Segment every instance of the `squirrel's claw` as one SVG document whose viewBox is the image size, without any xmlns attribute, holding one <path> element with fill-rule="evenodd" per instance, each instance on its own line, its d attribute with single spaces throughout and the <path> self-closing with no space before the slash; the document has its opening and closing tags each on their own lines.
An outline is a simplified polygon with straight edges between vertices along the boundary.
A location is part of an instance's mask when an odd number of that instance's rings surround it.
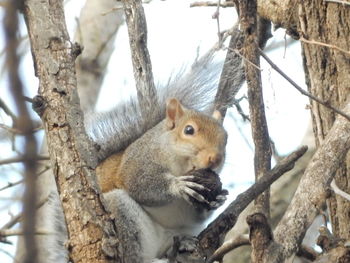
<svg viewBox="0 0 350 263">
<path fill-rule="evenodd" d="M 204 190 L 207 188 L 197 183 L 189 181 L 191 176 L 181 176 L 175 178 L 171 187 L 171 191 L 185 200 L 189 203 L 192 204 L 192 202 L 189 197 L 191 197 L 200 202 L 208 204 L 210 203 L 199 193 L 194 190 Z"/>
</svg>

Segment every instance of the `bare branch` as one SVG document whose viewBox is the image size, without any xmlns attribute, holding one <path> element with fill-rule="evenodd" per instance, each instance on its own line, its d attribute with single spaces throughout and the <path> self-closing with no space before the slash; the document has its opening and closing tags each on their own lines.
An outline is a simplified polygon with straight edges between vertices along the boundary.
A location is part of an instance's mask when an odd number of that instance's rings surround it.
<svg viewBox="0 0 350 263">
<path fill-rule="evenodd" d="M 6 125 L 0 123 L 0 128 L 7 130 L 7 131 L 12 133 L 15 134 L 23 135 L 23 131 L 15 127 L 10 127 Z M 35 132 L 40 130 L 44 128 L 42 127 L 41 123 L 42 122 L 33 124 L 33 130 L 30 132 Z"/>
<path fill-rule="evenodd" d="M 250 245 L 250 242 L 248 236 L 244 235 L 241 235 L 236 238 L 225 242 L 222 246 L 217 249 L 214 253 L 206 262 L 208 263 L 212 263 L 215 261 L 221 261 L 224 256 L 229 252 L 235 249 L 236 248 L 247 245 Z"/>
<path fill-rule="evenodd" d="M 326 198 L 329 185 L 332 180 L 335 173 L 344 159 L 346 154 L 350 148 L 350 122 L 345 118 L 338 116 L 331 129 L 328 133 L 325 139 L 314 155 L 305 171 L 290 205 L 276 228 L 274 232 L 276 242 L 282 245 L 283 249 L 278 252 L 283 258 L 287 258 L 292 254 L 296 252 L 304 236 L 306 231 L 313 221 L 315 217 L 322 208 Z M 343 109 L 345 113 L 350 114 L 350 103 L 347 103 L 346 107 Z M 272 263 L 274 261 L 267 261 Z"/>
<path fill-rule="evenodd" d="M 344 5 L 350 5 L 350 2 L 339 0 L 324 0 L 325 2 L 336 3 Z"/>
<path fill-rule="evenodd" d="M 0 161 L 0 165 L 4 165 L 13 163 L 24 162 L 33 158 L 24 157 L 26 156 L 20 156 L 22 157 L 17 157 L 1 160 Z M 48 160 L 51 158 L 48 156 L 43 156 L 37 155 L 39 156 L 35 156 L 35 161 L 41 161 Z"/>
<path fill-rule="evenodd" d="M 254 67 L 252 67 L 250 63 L 245 63 L 245 73 L 248 89 L 248 96 L 252 135 L 255 147 L 254 156 L 254 163 L 255 179 L 256 181 L 271 169 L 271 158 L 272 154 L 270 144 L 270 140 L 266 118 L 261 79 L 261 72 Z M 258 30 L 257 11 L 257 2 L 253 0 L 247 1 L 239 0 L 238 2 L 240 18 L 240 23 L 243 33 L 244 31 L 243 55 L 247 60 L 260 67 L 259 45 L 258 36 L 262 33 Z M 255 200 L 256 211 L 262 213 L 268 218 L 270 217 L 270 194 L 269 188 L 259 196 Z M 262 252 L 254 249 L 257 246 L 253 246 L 252 257 L 253 263 L 261 261 L 257 255 Z"/>
<path fill-rule="evenodd" d="M 210 257 L 221 244 L 221 242 L 226 234 L 235 224 L 239 215 L 249 204 L 252 201 L 275 181 L 282 175 L 293 168 L 296 161 L 306 152 L 307 148 L 308 147 L 304 146 L 282 159 L 273 169 L 268 172 L 254 184 L 244 192 L 237 196 L 237 197 L 218 218 L 213 221 L 207 228 L 200 233 L 198 237 L 200 244 L 204 251 L 207 257 Z"/>
<path fill-rule="evenodd" d="M 70 41 L 65 24 L 63 2 L 62 0 L 53 1 L 45 0 L 39 2 L 35 0 L 25 0 L 24 5 L 24 13 L 28 30 L 34 62 L 36 66 L 36 74 L 39 78 L 39 94 L 36 98 L 38 103 L 36 109 L 41 115 L 46 134 L 48 148 L 50 155 L 54 174 L 59 191 L 66 220 L 69 237 L 70 257 L 73 262 L 112 262 L 120 260 L 118 252 L 119 243 L 117 238 L 115 226 L 101 200 L 94 170 L 97 164 L 97 154 L 96 150 L 86 134 L 76 86 L 75 67 L 76 52 L 75 47 Z"/>
<path fill-rule="evenodd" d="M 21 221 L 23 217 L 23 213 L 19 213 L 18 215 L 12 217 L 11 220 L 1 227 L 0 229 L 6 229 L 10 228 L 20 221 Z M 47 202 L 49 197 L 47 197 L 40 201 L 39 201 L 37 205 L 36 204 L 36 209 L 40 208 L 42 206 Z"/>
<path fill-rule="evenodd" d="M 5 237 L 12 236 L 25 235 L 25 233 L 24 229 L 0 229 L 0 239 Z M 53 233 L 43 229 L 34 229 L 34 234 L 37 235 L 44 235 L 53 234 Z"/>
<path fill-rule="evenodd" d="M 190 7 L 215 7 L 219 6 L 224 8 L 229 7 L 233 7 L 235 6 L 233 2 L 228 1 L 224 1 L 222 4 L 220 1 L 216 2 L 210 1 L 198 1 L 190 4 Z"/>
<path fill-rule="evenodd" d="M 326 102 L 325 102 L 311 94 L 303 89 L 290 78 L 275 64 L 272 61 L 261 49 L 260 51 L 260 55 L 269 63 L 271 67 L 275 70 L 291 84 L 302 94 L 317 102 L 326 107 L 330 109 L 349 120 L 350 120 L 350 116 L 343 111 L 339 109 L 338 109 Z"/>
<path fill-rule="evenodd" d="M 23 1 L 19 0 L 14 0 L 9 2 L 7 6 L 3 25 L 6 42 L 6 62 L 10 83 L 10 89 L 19 113 L 19 116 L 15 123 L 17 128 L 24 136 L 24 148 L 23 161 L 24 167 L 25 189 L 23 196 L 23 209 L 24 217 L 23 224 L 24 240 L 26 248 L 26 254 L 23 262 L 36 262 L 37 254 L 37 247 L 34 236 L 34 227 L 36 224 L 36 217 L 35 219 L 36 210 L 33 204 L 36 204 L 36 185 L 35 181 L 36 177 L 37 159 L 37 144 L 36 139 L 32 132 L 33 128 L 33 124 L 31 120 L 29 112 L 23 99 L 23 88 L 21 80 L 19 76 L 19 66 L 20 62 L 17 53 L 19 42 L 17 37 L 18 29 L 18 22 L 17 11 L 23 8 Z"/>
<path fill-rule="evenodd" d="M 155 119 L 151 116 L 157 116 L 156 109 L 159 109 L 156 89 L 154 84 L 151 61 L 147 47 L 147 26 L 144 12 L 141 0 L 123 0 L 125 15 L 128 28 L 130 46 L 132 57 L 133 66 L 135 82 L 136 82 L 137 94 L 140 106 L 142 110 L 142 115 L 148 117 L 144 120 Z M 146 127 L 150 128 L 147 123 L 145 123 Z"/>
<path fill-rule="evenodd" d="M 7 185 L 2 187 L 1 189 L 0 187 L 0 191 L 2 191 L 14 186 L 15 186 L 24 182 L 24 179 L 18 181 L 11 183 L 13 182 L 8 182 L 8 184 Z M 42 174 L 48 170 L 49 168 L 50 170 L 50 166 L 46 166 L 43 171 L 40 172 L 36 175 L 38 176 Z"/>
<path fill-rule="evenodd" d="M 299 37 L 301 38 L 299 40 L 306 43 L 311 44 L 322 46 L 328 47 L 332 49 L 334 49 L 348 55 L 350 55 L 350 51 L 343 49 L 337 46 L 321 42 L 313 40 L 308 40 L 303 37 Z M 350 5 L 350 4 L 348 1 L 347 3 Z"/>
<path fill-rule="evenodd" d="M 9 108 L 4 101 L 0 98 L 0 108 L 2 108 L 7 115 L 11 117 L 13 122 L 15 123 L 15 122 L 17 118 L 17 116 L 15 116 L 15 115 Z"/>
<path fill-rule="evenodd" d="M 116 34 L 124 21 L 123 11 L 120 2 L 113 0 L 88 0 L 85 4 L 81 11 L 78 23 L 77 31 L 74 40 L 80 42 L 84 48 L 81 55 L 77 59 L 76 63 L 77 73 L 78 89 L 81 106 L 83 112 L 92 111 L 96 103 L 99 92 L 106 72 L 106 68 L 114 50 L 114 42 Z"/>
<path fill-rule="evenodd" d="M 297 17 L 298 12 L 297 7 L 297 1 L 287 0 L 281 0 L 277 1 L 273 0 L 258 0 L 258 15 L 272 22 L 277 28 L 280 27 L 287 29 L 287 32 L 294 36 L 298 35 L 297 27 L 298 15 Z"/>
<path fill-rule="evenodd" d="M 215 99 L 215 109 L 219 110 L 224 117 L 227 109 L 235 99 L 235 96 L 238 92 L 241 86 L 245 79 L 242 58 L 236 50 L 238 50 L 241 48 L 243 39 L 242 40 L 242 35 L 237 26 L 235 26 L 231 34 L 231 39 L 230 41 L 221 75 L 218 90 Z"/>
<path fill-rule="evenodd" d="M 337 194 L 341 196 L 347 200 L 350 201 L 350 194 L 347 193 L 341 190 L 336 184 L 335 180 L 333 179 L 330 185 L 333 191 Z"/>
</svg>

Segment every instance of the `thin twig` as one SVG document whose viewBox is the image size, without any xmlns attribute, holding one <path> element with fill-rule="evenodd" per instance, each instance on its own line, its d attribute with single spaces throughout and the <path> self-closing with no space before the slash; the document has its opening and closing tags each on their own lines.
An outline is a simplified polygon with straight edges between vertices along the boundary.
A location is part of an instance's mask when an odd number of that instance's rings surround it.
<svg viewBox="0 0 350 263">
<path fill-rule="evenodd" d="M 25 233 L 23 229 L 0 229 L 0 238 L 2 238 L 10 236 L 14 236 L 25 235 Z M 45 235 L 52 234 L 54 233 L 44 229 L 36 229 L 35 231 L 34 229 L 34 234 L 37 235 Z"/>
<path fill-rule="evenodd" d="M 18 263 L 18 261 L 12 254 L 5 250 L 1 248 L 0 249 L 0 253 L 2 253 L 6 255 L 11 258 L 11 261 L 12 259 L 14 263 Z M 1 3 L 0 6 L 2 5 Z"/>
<path fill-rule="evenodd" d="M 260 53 L 261 56 L 269 63 L 271 67 L 275 70 L 291 84 L 302 94 L 317 102 L 326 107 L 332 110 L 342 116 L 348 120 L 350 120 L 350 116 L 345 113 L 345 112 L 341 110 L 336 108 L 328 103 L 323 101 L 317 97 L 308 92 L 303 89 L 297 84 L 289 77 L 276 65 L 275 65 L 263 51 L 259 49 Z"/>
<path fill-rule="evenodd" d="M 10 164 L 13 163 L 24 162 L 29 159 L 24 157 L 25 156 L 19 156 L 21 157 L 17 157 L 1 160 L 0 161 L 0 165 Z M 41 156 L 39 155 L 35 157 L 35 161 L 42 161 L 51 159 L 48 157 L 50 156 Z"/>
<path fill-rule="evenodd" d="M 22 221 L 21 220 L 23 216 L 23 212 L 20 213 L 14 216 L 4 225 L 0 228 L 1 229 L 8 229 L 10 228 L 20 221 Z M 47 197 L 40 201 L 38 203 L 36 206 L 37 209 L 44 205 L 47 201 L 48 201 L 49 197 L 48 195 Z"/>
<path fill-rule="evenodd" d="M 338 3 L 344 5 L 350 5 L 350 2 L 339 0 L 323 0 L 326 2 Z"/>
<path fill-rule="evenodd" d="M 13 182 L 8 182 L 8 184 L 7 185 L 2 187 L 1 189 L 0 187 L 0 191 L 2 191 L 9 188 L 17 185 L 24 182 L 24 179 L 18 181 L 11 183 Z M 39 176 L 45 172 L 49 169 L 50 169 L 50 166 L 46 166 L 43 171 L 39 172 L 37 176 Z"/>
<path fill-rule="evenodd" d="M 237 196 L 237 198 L 227 207 L 225 211 L 221 214 L 204 230 L 198 235 L 200 245 L 207 257 L 211 256 L 220 245 L 220 241 L 235 224 L 239 215 L 250 203 L 252 201 L 282 175 L 293 168 L 295 163 L 307 150 L 307 146 L 303 146 L 278 162 L 276 166 L 265 174 L 254 184 L 244 192 Z"/>
<path fill-rule="evenodd" d="M 206 262 L 207 263 L 211 263 L 215 261 L 219 261 L 229 252 L 235 249 L 236 248 L 247 245 L 250 245 L 250 243 L 248 235 L 239 235 L 237 238 L 226 241 L 222 246 L 217 249 L 214 253 Z"/>
<path fill-rule="evenodd" d="M 306 43 L 311 44 L 312 44 L 328 47 L 332 49 L 334 49 L 344 53 L 348 55 L 350 55 L 350 51 L 343 49 L 337 46 L 321 42 L 313 40 L 308 40 L 302 37 L 301 36 L 299 40 Z M 350 4 L 349 2 L 348 4 Z"/>
<path fill-rule="evenodd" d="M 337 185 L 334 179 L 333 179 L 330 185 L 331 187 L 334 192 L 335 193 L 340 196 L 344 198 L 349 201 L 350 201 L 350 194 L 347 193 L 341 190 Z"/>
<path fill-rule="evenodd" d="M 251 61 L 243 55 L 237 50 L 233 50 L 235 53 L 236 51 L 236 54 L 243 58 L 244 61 L 249 63 L 249 64 L 255 68 L 260 71 L 262 71 L 262 68 Z"/>
<path fill-rule="evenodd" d="M 219 5 L 224 8 L 230 7 L 234 7 L 234 3 L 232 2 L 225 1 L 224 3 L 220 3 L 220 1 L 216 2 L 210 1 L 197 1 L 199 2 L 194 2 L 190 4 L 190 7 L 215 7 Z"/>
<path fill-rule="evenodd" d="M 4 101 L 0 98 L 0 108 L 2 108 L 7 115 L 11 117 L 13 122 L 15 122 L 17 118 L 15 114 L 11 111 Z"/>
<path fill-rule="evenodd" d="M 23 135 L 23 131 L 17 128 L 11 127 L 0 123 L 0 128 L 4 129 L 9 132 L 15 134 Z M 33 127 L 32 133 L 33 132 L 35 132 L 41 130 L 43 128 L 41 124 L 41 122 L 38 127 Z"/>
</svg>

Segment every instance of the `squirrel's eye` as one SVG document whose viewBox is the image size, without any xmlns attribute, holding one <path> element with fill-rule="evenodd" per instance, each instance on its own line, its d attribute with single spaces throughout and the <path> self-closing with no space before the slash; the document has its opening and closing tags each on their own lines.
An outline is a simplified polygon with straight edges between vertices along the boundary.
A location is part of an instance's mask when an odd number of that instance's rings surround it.
<svg viewBox="0 0 350 263">
<path fill-rule="evenodd" d="M 188 125 L 184 128 L 184 133 L 187 135 L 193 135 L 195 131 L 193 127 L 194 126 Z"/>
</svg>

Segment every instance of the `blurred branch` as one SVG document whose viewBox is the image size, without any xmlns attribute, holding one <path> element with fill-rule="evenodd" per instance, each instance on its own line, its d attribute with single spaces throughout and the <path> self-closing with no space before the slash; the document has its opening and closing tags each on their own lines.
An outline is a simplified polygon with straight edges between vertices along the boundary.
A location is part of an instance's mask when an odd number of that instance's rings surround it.
<svg viewBox="0 0 350 263">
<path fill-rule="evenodd" d="M 0 108 L 2 108 L 7 115 L 11 117 L 13 122 L 15 123 L 15 122 L 17 118 L 17 116 L 15 116 L 15 115 L 9 108 L 4 101 L 0 98 Z"/>
<path fill-rule="evenodd" d="M 12 217 L 9 222 L 8 222 L 0 228 L 1 229 L 8 229 L 15 225 L 17 223 L 22 220 L 23 216 L 23 212 Z M 36 208 L 37 209 L 44 205 L 48 200 L 49 198 L 49 196 L 45 198 L 37 203 Z"/>
<path fill-rule="evenodd" d="M 24 179 L 20 180 L 16 182 L 7 182 L 9 183 L 5 186 L 1 188 L 0 187 L 0 191 L 2 191 L 11 187 L 15 186 L 24 182 Z M 51 168 L 50 166 L 46 166 L 43 171 L 40 172 L 36 175 L 39 176 Z"/>
<path fill-rule="evenodd" d="M 0 165 L 3 165 L 13 163 L 24 162 L 24 163 L 28 161 L 28 160 L 39 161 L 49 160 L 51 158 L 48 156 L 44 156 L 39 155 L 31 157 L 23 156 L 17 157 L 1 160 L 0 161 Z"/>
<path fill-rule="evenodd" d="M 4 129 L 9 132 L 15 134 L 20 135 L 24 135 L 24 134 L 22 130 L 15 127 L 11 127 L 0 123 L 0 128 Z M 43 129 L 42 124 L 41 122 L 35 122 L 37 123 L 33 123 L 33 130 L 30 132 L 35 132 Z"/>
<path fill-rule="evenodd" d="M 35 181 L 36 177 L 37 159 L 37 144 L 36 139 L 32 132 L 33 130 L 33 124 L 31 120 L 30 115 L 23 98 L 23 86 L 18 72 L 20 62 L 17 53 L 19 42 L 17 37 L 18 33 L 18 20 L 17 11 L 23 9 L 23 2 L 20 0 L 11 0 L 7 5 L 3 24 L 6 43 L 6 63 L 9 80 L 10 90 L 16 106 L 18 110 L 19 116 L 15 124 L 17 128 L 24 136 L 24 152 L 23 157 L 25 185 L 25 190 L 23 196 L 23 211 L 24 215 L 23 226 L 24 240 L 26 248 L 26 255 L 23 262 L 36 262 L 37 252 L 37 247 L 34 236 L 35 235 L 34 227 L 36 224 L 36 220 L 35 216 L 36 210 L 33 204 L 36 204 L 36 185 Z"/>
<path fill-rule="evenodd" d="M 114 45 L 116 34 L 121 26 L 124 22 L 124 18 L 121 3 L 114 0 L 87 0 L 80 13 L 80 16 L 77 20 L 77 30 L 74 39 L 82 45 L 83 49 L 81 55 L 77 57 L 76 64 L 78 89 L 81 107 L 84 112 L 93 111 L 95 105 L 106 73 L 106 69 L 114 49 Z"/>
<path fill-rule="evenodd" d="M 0 239 L 10 236 L 26 235 L 26 233 L 24 229 L 0 229 Z M 52 233 L 46 230 L 42 229 L 38 229 L 34 230 L 35 235 L 43 235 L 52 234 Z"/>
</svg>

